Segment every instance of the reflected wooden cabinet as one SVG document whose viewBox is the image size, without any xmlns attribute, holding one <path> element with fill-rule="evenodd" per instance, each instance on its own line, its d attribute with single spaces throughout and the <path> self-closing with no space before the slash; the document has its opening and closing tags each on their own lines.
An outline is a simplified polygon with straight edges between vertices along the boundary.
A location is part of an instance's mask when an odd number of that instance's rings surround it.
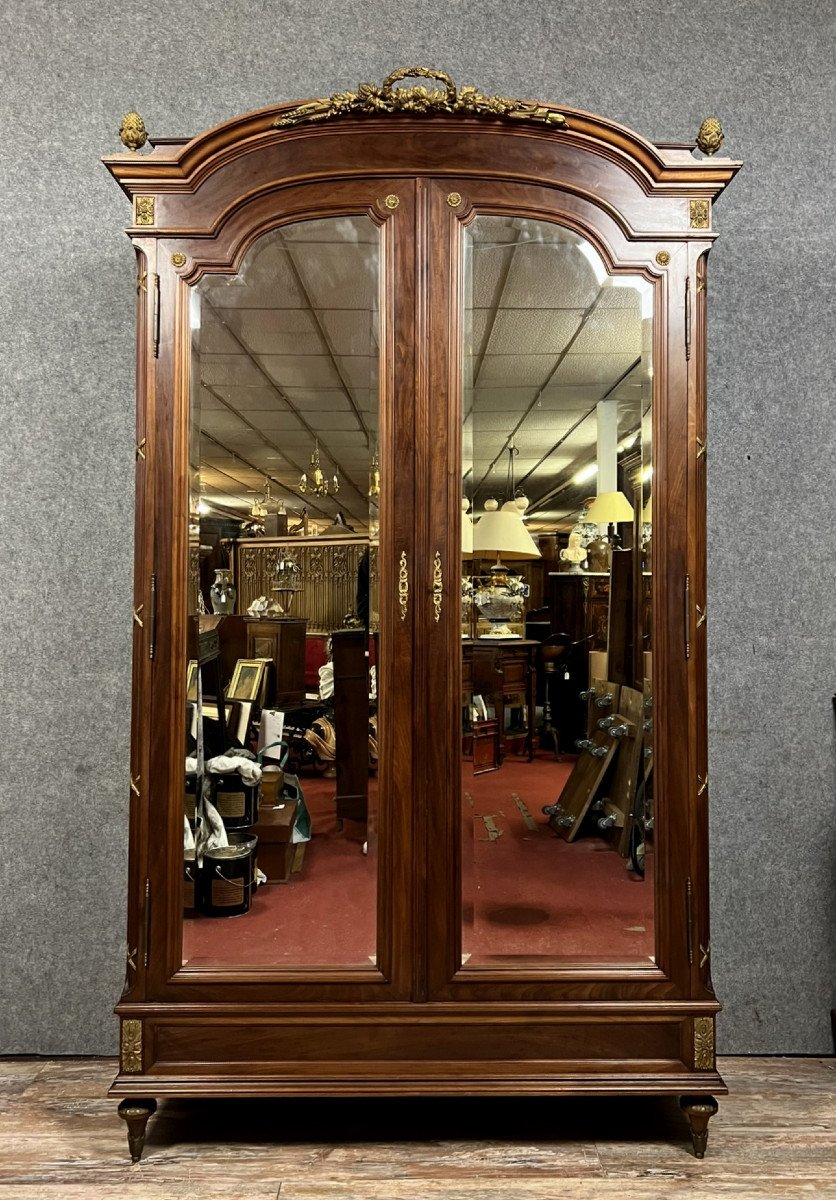
<svg viewBox="0 0 836 1200">
<path fill-rule="evenodd" d="M 186 139 L 105 159 L 132 202 L 138 300 L 136 611 L 151 618 L 135 623 L 128 944 L 117 1096 L 137 1159 L 155 1099 L 177 1096 L 656 1094 L 681 1098 L 700 1155 L 715 1096 L 725 1090 L 714 1063 L 715 997 L 710 978 L 706 788 L 705 325 L 713 204 L 740 165 L 678 144 L 655 145 L 613 122 L 575 110 L 480 95 L 435 72 L 413 69 L 343 98 L 267 108 Z M 183 751 L 198 809 L 215 785 L 198 736 L 203 709 L 186 705 L 187 648 L 211 598 L 189 585 L 207 512 L 259 540 L 258 518 L 279 498 L 297 525 L 325 537 L 359 644 L 349 692 L 294 715 L 311 756 L 298 767 L 312 829 L 293 798 L 293 839 L 310 837 L 302 870 L 257 890 L 245 915 L 183 917 Z M 605 712 L 577 761 L 611 738 L 643 738 L 643 786 L 653 784 L 653 821 L 643 824 L 644 871 L 631 873 L 595 821 L 558 839 L 546 818 L 575 769 L 575 757 L 544 751 L 530 670 L 541 658 L 518 637 L 528 592 L 515 564 L 539 558 L 536 535 L 560 536 L 580 563 L 591 532 L 614 545 L 653 546 L 653 576 L 641 586 L 643 613 L 611 611 L 605 637 L 645 629 L 643 651 L 622 653 L 631 713 Z M 523 709 L 528 753 L 507 752 L 496 770 L 477 774 L 463 752 L 462 703 L 481 661 L 504 664 L 495 721 L 507 751 Z M 352 746 L 361 821 L 337 821 L 332 722 Z M 311 607 L 321 561 L 308 549 L 295 616 L 321 623 Z M 470 605 L 476 639 L 463 651 L 463 605 Z M 204 823 L 193 821 L 199 857 L 208 854 Z M 273 638 L 269 658 L 290 663 Z M 252 658 L 265 647 L 253 625 Z M 414 74 L 436 81 L 415 91 Z"/>
</svg>

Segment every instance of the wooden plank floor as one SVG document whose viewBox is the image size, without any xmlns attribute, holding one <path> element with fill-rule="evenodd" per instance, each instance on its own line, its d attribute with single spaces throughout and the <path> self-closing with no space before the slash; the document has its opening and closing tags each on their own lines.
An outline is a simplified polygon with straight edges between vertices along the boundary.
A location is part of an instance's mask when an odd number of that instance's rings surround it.
<svg viewBox="0 0 836 1200">
<path fill-rule="evenodd" d="M 110 1059 L 0 1059 L 0 1200 L 386 1200 L 721 1200 L 725 1197 L 836 1197 L 836 1059 L 727 1058 L 719 1066 L 731 1090 L 711 1124 L 708 1154 L 702 1163 L 692 1158 L 686 1125 L 675 1101 L 622 1099 L 370 1101 L 167 1101 L 149 1124 L 144 1160 L 135 1167 L 128 1162 L 125 1128 L 105 1094 L 116 1068 Z"/>
</svg>

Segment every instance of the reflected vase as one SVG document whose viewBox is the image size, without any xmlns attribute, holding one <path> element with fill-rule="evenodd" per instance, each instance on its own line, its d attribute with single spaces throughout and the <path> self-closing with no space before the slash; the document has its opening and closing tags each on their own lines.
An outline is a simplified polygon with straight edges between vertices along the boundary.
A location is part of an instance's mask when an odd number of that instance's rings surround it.
<svg viewBox="0 0 836 1200">
<path fill-rule="evenodd" d="M 231 571 L 222 569 L 215 569 L 215 578 L 210 589 L 210 600 L 213 613 L 227 615 L 232 614 L 234 610 L 237 591 L 231 579 Z"/>
</svg>

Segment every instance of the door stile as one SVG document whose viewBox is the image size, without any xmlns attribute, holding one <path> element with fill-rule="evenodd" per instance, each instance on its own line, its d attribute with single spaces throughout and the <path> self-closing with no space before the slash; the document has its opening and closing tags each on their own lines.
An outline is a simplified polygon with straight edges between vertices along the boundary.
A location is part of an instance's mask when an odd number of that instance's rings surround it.
<svg viewBox="0 0 836 1200">
<path fill-rule="evenodd" d="M 656 883 L 657 961 L 680 995 L 688 997 L 693 915 L 693 880 L 691 875 L 690 794 L 689 786 L 693 757 L 690 718 L 692 693 L 689 684 L 693 662 L 692 580 L 688 554 L 689 474 L 687 448 L 689 409 L 688 246 L 673 251 L 659 315 L 660 367 L 654 389 L 653 444 L 654 527 L 653 678 L 654 764 L 658 877 Z"/>
<path fill-rule="evenodd" d="M 415 842 L 417 805 L 413 783 L 416 767 L 414 667 L 418 600 L 415 514 L 418 508 L 416 462 L 416 347 L 414 321 L 420 290 L 420 265 L 415 236 L 418 201 L 414 181 L 396 180 L 391 186 L 399 201 L 395 208 L 378 206 L 387 218 L 382 222 L 381 323 L 381 390 L 380 397 L 382 462 L 390 465 L 381 473 L 382 509 L 389 516 L 382 526 L 378 556 L 382 615 L 379 665 L 379 727 L 381 735 L 380 787 L 388 793 L 388 801 L 381 813 L 378 901 L 378 962 L 396 997 L 409 998 L 414 989 L 413 964 L 417 957 L 418 921 Z"/>
<path fill-rule="evenodd" d="M 422 555 L 428 572 L 427 596 L 419 618 L 418 637 L 428 647 L 424 662 L 423 721 L 426 750 L 424 754 L 423 782 L 426 799 L 426 891 L 429 898 L 426 927 L 429 996 L 437 996 L 455 974 L 461 957 L 461 614 L 460 587 L 461 557 L 461 372 L 462 366 L 461 305 L 461 196 L 455 206 L 449 182 L 428 180 L 426 227 L 427 306 L 425 335 L 421 340 L 427 359 L 425 374 L 428 386 L 422 418 L 424 472 L 428 501 L 424 522 Z"/>
<path fill-rule="evenodd" d="M 693 325 L 689 383 L 689 417 L 687 447 L 689 476 L 689 507 L 688 530 L 693 600 L 691 682 L 692 697 L 689 726 L 692 732 L 691 786 L 689 796 L 689 837 L 692 854 L 691 875 L 693 882 L 691 993 L 695 998 L 714 999 L 710 961 L 708 829 L 709 778 L 707 734 L 707 619 L 707 273 L 710 244 L 695 242 L 689 244 L 689 270 L 693 295 L 692 314 Z"/>
<path fill-rule="evenodd" d="M 154 292 L 152 280 L 156 269 L 156 244 L 154 239 L 135 239 L 136 265 L 136 386 L 134 564 L 132 626 L 133 633 L 131 743 L 129 783 L 129 860 L 126 962 L 125 980 L 121 1001 L 142 999 L 145 985 L 144 883 L 148 848 L 145 835 L 150 785 L 148 745 L 150 694 L 152 684 L 150 586 L 154 555 L 153 520 L 155 444 L 152 433 L 155 421 L 155 396 L 152 341 Z"/>
</svg>

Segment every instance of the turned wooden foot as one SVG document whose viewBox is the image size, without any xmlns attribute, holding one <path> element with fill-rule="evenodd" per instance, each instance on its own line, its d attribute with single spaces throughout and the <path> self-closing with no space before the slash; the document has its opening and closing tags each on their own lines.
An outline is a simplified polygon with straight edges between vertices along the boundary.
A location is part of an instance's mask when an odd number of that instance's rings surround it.
<svg viewBox="0 0 836 1200">
<path fill-rule="evenodd" d="M 129 1148 L 132 1162 L 136 1163 L 140 1161 L 145 1141 L 145 1135 L 147 1123 L 156 1110 L 157 1105 L 154 1099 L 140 1099 L 138 1100 L 123 1100 L 118 1107 L 118 1115 L 126 1122 Z"/>
<path fill-rule="evenodd" d="M 688 1119 L 696 1158 L 700 1159 L 704 1158 L 708 1136 L 708 1123 L 710 1119 L 718 1110 L 718 1103 L 712 1096 L 691 1097 L 680 1098 L 680 1106 Z"/>
</svg>

